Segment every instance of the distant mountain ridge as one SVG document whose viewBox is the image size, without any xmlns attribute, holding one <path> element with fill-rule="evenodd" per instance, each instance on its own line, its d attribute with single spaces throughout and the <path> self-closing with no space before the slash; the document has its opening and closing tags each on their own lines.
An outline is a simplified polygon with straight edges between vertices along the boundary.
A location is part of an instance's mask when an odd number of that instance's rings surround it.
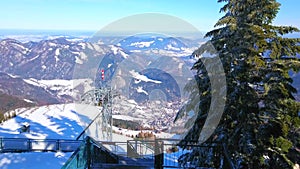
<svg viewBox="0 0 300 169">
<path fill-rule="evenodd" d="M 0 92 L 1 92 L 7 95 L 14 96 L 18 98 L 23 100 L 26 99 L 31 102 L 37 105 L 54 104 L 56 104 L 60 102 L 57 98 L 41 87 L 35 86 L 27 83 L 21 78 L 17 77 L 13 77 L 5 73 L 0 73 Z"/>
<path fill-rule="evenodd" d="M 128 50 L 124 40 L 124 45 L 106 45 L 101 42 L 97 43 L 93 43 L 82 41 L 71 41 L 66 38 L 56 38 L 34 42 L 21 42 L 14 39 L 6 39 L 0 40 L 0 89 L 5 94 L 10 95 L 18 98 L 22 100 L 27 99 L 38 105 L 59 103 L 71 101 L 73 96 L 68 94 L 64 95 L 56 95 L 62 90 L 70 90 L 69 88 L 63 89 L 58 86 L 49 87 L 38 84 L 33 85 L 34 79 L 39 80 L 52 80 L 57 79 L 68 80 L 86 78 L 94 79 L 96 75 L 96 81 L 99 81 L 100 74 L 95 73 L 102 69 L 106 69 L 105 74 L 108 81 L 112 78 L 118 65 L 128 58 L 133 57 L 134 62 L 130 63 L 134 65 L 127 65 L 129 70 L 137 66 L 142 69 L 147 63 L 142 59 L 138 59 L 142 53 L 135 54 Z M 155 38 L 155 42 L 152 47 L 160 51 L 164 56 L 168 52 L 173 52 L 172 55 L 178 52 L 176 48 L 181 49 L 180 55 L 186 55 L 182 49 L 187 46 L 175 38 L 168 38 Z M 141 43 L 141 39 L 137 37 L 128 37 L 126 40 L 127 43 L 131 39 L 130 43 Z M 79 85 L 76 90 L 80 91 L 84 91 L 84 85 Z M 143 43 L 149 43 L 154 38 L 143 39 Z M 143 50 L 147 53 L 149 48 Z M 161 53 L 155 53 L 155 55 L 161 55 Z M 33 78 L 32 82 L 27 80 Z M 67 91 L 64 93 L 71 93 L 71 91 Z M 160 64 L 166 64 L 165 61 Z M 99 64 L 100 57 L 102 60 Z"/>
<path fill-rule="evenodd" d="M 7 112 L 7 111 L 19 108 L 28 107 L 36 106 L 38 104 L 36 104 L 32 102 L 27 101 L 23 99 L 0 92 L 0 114 L 3 113 Z"/>
<path fill-rule="evenodd" d="M 0 41 L 0 71 L 19 76 L 23 78 L 48 79 L 72 79 L 75 66 L 80 66 L 80 64 L 91 62 L 95 62 L 95 59 L 112 55 L 123 57 L 125 55 L 131 54 L 133 52 L 147 52 L 148 55 L 150 49 L 156 55 L 174 55 L 178 54 L 179 57 L 191 55 L 192 51 L 185 44 L 176 38 L 168 37 L 165 38 L 159 37 L 142 38 L 133 36 L 122 40 L 116 45 L 106 45 L 102 43 L 92 43 L 80 41 L 70 41 L 65 38 L 60 38 L 48 40 L 44 40 L 37 42 L 27 42 L 23 43 L 13 39 L 4 39 Z"/>
<path fill-rule="evenodd" d="M 170 65 L 170 60 L 162 58 L 162 59 L 155 61 L 155 56 L 173 56 L 171 57 L 187 60 L 194 49 L 200 45 L 200 42 L 196 41 L 189 42 L 187 39 L 167 37 L 145 37 L 132 36 L 123 39 L 114 45 L 106 45 L 99 41 L 99 43 L 92 43 L 84 41 L 71 41 L 64 37 L 33 42 L 21 42 L 14 39 L 6 39 L 0 40 L 0 92 L 20 99 L 21 100 L 27 99 L 39 105 L 60 103 L 71 101 L 73 96 L 69 95 L 57 95 L 60 89 L 55 90 L 37 85 L 28 84 L 24 79 L 42 79 L 47 80 L 60 79 L 71 80 L 75 78 L 82 79 L 89 78 L 99 83 L 94 86 L 100 87 L 113 78 L 119 65 L 126 66 L 127 71 L 118 73 L 128 74 L 128 78 L 133 78 L 129 72 L 135 68 L 140 70 L 147 69 L 147 66 L 162 69 L 166 67 L 173 76 L 180 73 L 178 68 L 179 64 Z M 137 101 L 146 100 L 151 96 L 149 85 L 150 82 L 144 82 L 139 84 L 131 83 L 127 80 L 121 77 L 117 77 L 118 83 L 127 82 L 123 84 L 130 86 L 130 91 L 134 93 L 131 98 L 138 98 Z M 300 74 L 293 76 L 295 87 L 300 90 Z M 102 84 L 101 79 L 101 69 L 105 69 L 105 74 L 106 78 Z M 300 92 L 294 96 L 300 102 Z M 139 56 L 147 57 L 149 54 L 153 58 L 145 59 Z M 83 85 L 79 85 L 78 90 L 83 91 Z M 103 58 L 100 63 L 98 58 Z M 173 90 L 177 96 L 177 91 Z M 81 71 L 75 71 L 76 68 Z"/>
<path fill-rule="evenodd" d="M 42 41 L 38 42 L 32 42 L 22 43 L 12 39 L 5 39 L 0 42 L 0 60 L 2 61 L 0 64 L 0 71 L 20 76 L 24 78 L 49 79 L 53 79 L 57 78 L 64 79 L 71 79 L 73 71 L 74 66 L 76 62 L 76 58 L 80 57 L 79 53 L 83 48 L 77 43 L 70 42 L 63 38 Z"/>
<path fill-rule="evenodd" d="M 172 37 L 168 37 L 164 38 L 160 37 L 144 37 L 136 36 L 133 36 L 126 38 L 119 42 L 118 45 L 125 49 L 130 51 L 141 50 L 147 50 L 151 49 L 152 50 L 158 49 L 173 51 L 182 51 L 187 47 L 184 43 L 177 39 Z"/>
</svg>

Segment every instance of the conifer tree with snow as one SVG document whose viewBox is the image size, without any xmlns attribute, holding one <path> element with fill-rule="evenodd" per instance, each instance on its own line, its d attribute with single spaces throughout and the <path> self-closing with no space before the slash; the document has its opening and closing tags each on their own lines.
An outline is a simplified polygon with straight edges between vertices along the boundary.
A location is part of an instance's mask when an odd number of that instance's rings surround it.
<svg viewBox="0 0 300 169">
<path fill-rule="evenodd" d="M 300 51 L 300 38 L 284 38 L 284 35 L 300 31 L 296 28 L 291 26 L 274 26 L 272 23 L 278 13 L 280 5 L 276 0 L 217 0 L 225 4 L 220 11 L 226 14 L 215 24 L 216 29 L 205 34 L 212 39 L 206 45 L 202 46 L 193 53 L 194 56 L 201 56 L 207 49 L 208 44 L 212 44 L 223 65 L 227 87 L 226 102 L 222 117 L 213 134 L 202 144 L 211 146 L 217 144 L 224 146 L 229 163 L 225 164 L 225 155 L 216 155 L 218 149 L 193 148 L 192 152 L 182 155 L 179 160 L 182 165 L 191 164 L 198 166 L 224 168 L 230 167 L 235 168 L 292 168 L 296 163 L 300 165 L 300 120 L 299 116 L 300 105 L 292 95 L 297 92 L 292 85 L 291 71 L 298 72 L 300 68 L 300 61 L 296 56 Z M 186 124 L 192 127 L 179 145 L 187 149 L 187 145 L 198 139 L 210 106 L 219 106 L 210 101 L 212 91 L 204 62 L 204 55 L 192 67 L 197 71 L 196 80 L 198 85 L 187 85 L 188 90 L 191 94 L 190 102 L 179 111 L 177 116 L 181 117 L 184 112 L 195 111 L 197 116 L 193 124 Z M 213 60 L 212 57 L 205 60 Z M 198 90 L 200 95 L 195 94 Z"/>
</svg>

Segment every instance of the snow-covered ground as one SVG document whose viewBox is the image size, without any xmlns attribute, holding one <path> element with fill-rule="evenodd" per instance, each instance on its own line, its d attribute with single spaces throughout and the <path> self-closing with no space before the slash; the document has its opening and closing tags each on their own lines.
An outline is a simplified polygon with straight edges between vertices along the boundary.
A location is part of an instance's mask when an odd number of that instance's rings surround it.
<svg viewBox="0 0 300 169">
<path fill-rule="evenodd" d="M 84 129 L 96 116 L 100 112 L 97 108 L 93 106 L 74 104 L 63 104 L 59 105 L 52 105 L 32 108 L 26 109 L 22 108 L 6 113 L 11 114 L 15 113 L 18 115 L 16 117 L 8 120 L 1 124 L 0 125 L 0 136 L 7 138 L 19 138 L 42 139 L 76 139 L 77 137 Z M 20 133 L 20 129 L 24 123 L 28 123 L 30 126 L 30 132 L 24 132 Z"/>
<path fill-rule="evenodd" d="M 76 139 L 79 135 L 92 121 L 96 117 L 100 111 L 99 107 L 94 106 L 77 104 L 61 104 L 57 105 L 51 105 L 38 107 L 28 108 L 22 108 L 11 111 L 6 113 L 6 117 L 10 114 L 18 114 L 15 118 L 10 119 L 1 124 L 0 125 L 0 136 L 6 138 L 19 138 L 42 139 Z M 134 114 L 137 116 L 123 115 L 113 115 L 114 118 L 119 118 L 129 120 L 145 120 L 144 116 L 139 118 L 137 114 Z M 140 131 L 135 131 L 113 127 L 114 131 L 121 131 L 125 134 L 131 135 L 135 135 Z M 30 132 L 20 132 L 20 128 L 27 122 L 30 126 Z M 170 138 L 175 134 L 163 133 L 157 135 L 158 137 L 163 138 Z M 118 138 L 122 136 L 114 135 L 113 141 L 124 141 L 123 138 Z M 132 105 L 126 102 L 130 108 L 134 108 L 137 105 Z M 92 129 L 86 132 L 92 133 L 94 129 L 90 128 Z"/>
<path fill-rule="evenodd" d="M 45 153 L 37 152 L 32 152 L 28 153 L 6 153 L 0 154 L 0 168 L 3 169 L 60 169 L 63 165 L 70 157 L 73 153 L 63 153 L 59 152 L 55 153 L 51 152 L 43 152 Z"/>
<path fill-rule="evenodd" d="M 17 113 L 16 117 L 8 120 L 1 124 L 0 125 L 0 137 L 5 138 L 19 138 L 42 139 L 76 139 L 78 136 L 96 116 L 99 112 L 98 107 L 76 104 L 62 104 L 60 105 L 53 105 L 31 108 L 21 108 L 7 113 L 6 115 Z M 51 152 L 30 152 L 28 153 L 6 153 L 0 154 L 0 169 L 41 169 L 45 168 L 54 169 L 60 169 L 73 153 L 63 153 L 59 152 L 55 153 Z M 26 132 L 20 133 L 20 127 L 26 123 L 30 125 L 30 132 Z"/>
<path fill-rule="evenodd" d="M 102 125 L 100 119 L 93 121 L 101 110 L 101 108 L 95 106 L 79 104 L 62 104 L 58 105 L 51 105 L 38 107 L 17 109 L 6 113 L 6 116 L 14 114 L 17 116 L 0 124 L 0 138 L 18 138 L 41 139 L 68 139 L 75 140 L 89 125 L 89 129 L 86 131 L 87 135 L 91 136 L 96 139 L 103 141 L 101 126 Z M 49 168 L 53 169 L 60 168 L 65 163 L 72 153 L 54 153 L 48 152 L 44 153 L 40 152 L 30 152 L 28 153 L 6 153 L 0 154 L 0 168 L 6 169 L 35 168 Z M 113 127 L 114 132 L 112 137 L 112 141 L 117 142 L 125 142 L 128 140 L 133 140 L 132 135 L 136 135 L 141 131 L 137 131 Z M 126 153 L 127 147 L 126 143 L 124 144 L 119 144 L 118 147 L 106 145 L 111 151 L 119 153 Z M 127 114 L 128 115 L 114 115 L 115 118 L 120 118 L 128 120 L 138 119 L 141 120 L 145 120 L 145 118 L 141 118 Z M 158 133 L 155 133 L 156 137 L 161 138 L 175 138 L 174 134 L 162 132 Z M 20 132 L 20 128 L 25 124 L 30 126 L 30 132 Z M 131 108 L 138 108 L 134 103 L 128 104 L 130 101 L 126 105 Z M 178 159 L 170 159 L 167 154 L 166 160 L 176 162 Z M 153 118 L 153 114 L 152 116 L 148 118 Z M 123 133 L 121 135 L 116 133 Z"/>
<path fill-rule="evenodd" d="M 65 95 L 70 96 L 76 99 L 80 98 L 80 95 L 92 89 L 92 85 L 93 81 L 90 79 L 81 79 L 65 80 L 61 79 L 47 80 L 39 80 L 32 78 L 28 79 L 24 79 L 25 82 L 35 86 L 41 87 L 50 92 L 51 93 L 55 92 L 54 93 L 58 96 L 56 97 L 67 96 Z"/>
</svg>

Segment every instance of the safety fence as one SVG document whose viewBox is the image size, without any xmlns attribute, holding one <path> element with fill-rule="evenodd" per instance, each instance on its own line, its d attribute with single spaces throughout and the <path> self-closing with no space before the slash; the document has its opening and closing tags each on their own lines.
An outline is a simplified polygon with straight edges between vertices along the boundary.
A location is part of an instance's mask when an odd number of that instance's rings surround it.
<svg viewBox="0 0 300 169">
<path fill-rule="evenodd" d="M 200 167 L 209 168 L 223 168 L 228 165 L 229 160 L 225 155 L 224 147 L 218 143 L 210 143 L 209 145 L 194 143 L 190 141 L 186 142 L 182 140 L 176 139 L 157 139 L 153 140 L 129 140 L 126 142 L 101 142 L 102 146 L 108 147 L 115 154 L 131 158 L 142 159 L 153 159 L 153 168 L 159 169 L 168 168 L 195 168 Z M 186 156 L 190 153 L 194 153 L 194 160 L 187 160 L 188 156 Z M 178 144 L 182 144 L 186 147 L 184 149 Z M 210 163 L 213 161 L 213 167 Z"/>
<path fill-rule="evenodd" d="M 97 141 L 88 137 L 83 140 L 73 140 L 51 139 L 37 139 L 15 138 L 0 138 L 0 153 L 11 152 L 33 152 L 37 151 L 42 152 L 46 151 L 59 152 L 74 152 L 70 159 L 64 164 L 63 169 L 80 168 L 88 168 L 94 164 L 105 163 L 113 163 L 117 164 L 119 157 L 131 158 L 144 160 L 145 159 L 150 159 L 150 162 L 154 169 L 175 168 L 234 168 L 231 162 L 225 146 L 217 143 L 208 145 L 193 143 L 185 143 L 181 140 L 171 139 L 139 140 L 130 140 L 122 142 L 117 142 Z M 188 159 L 187 153 L 194 153 L 194 159 Z M 184 149 L 178 144 L 184 144 L 185 148 Z M 213 162 L 213 167 L 211 167 L 211 162 Z"/>
<path fill-rule="evenodd" d="M 56 152 L 60 151 L 61 152 L 72 152 L 76 150 L 80 145 L 82 141 L 78 140 L 74 140 L 54 139 L 37 139 L 17 138 L 0 138 L 0 151 L 1 153 L 6 152 L 24 152 L 45 151 L 49 151 Z"/>
<path fill-rule="evenodd" d="M 89 137 L 86 137 L 81 143 L 81 144 L 77 149 L 72 155 L 67 162 L 63 165 L 62 169 L 87 169 L 85 168 L 91 169 L 94 164 L 105 163 L 110 163 L 114 164 L 118 163 L 118 156 L 110 151 L 110 150 L 104 147 L 101 143 L 96 141 Z"/>
<path fill-rule="evenodd" d="M 228 154 L 225 146 L 219 143 L 199 144 L 196 140 L 195 142 L 176 139 L 156 139 L 152 140 L 129 140 L 126 142 L 101 142 L 101 144 L 109 149 L 115 154 L 131 158 L 142 159 L 153 159 L 153 168 L 157 169 L 174 168 L 233 168 L 231 162 L 230 158 Z M 194 159 L 188 159 L 190 153 L 193 153 Z"/>
</svg>

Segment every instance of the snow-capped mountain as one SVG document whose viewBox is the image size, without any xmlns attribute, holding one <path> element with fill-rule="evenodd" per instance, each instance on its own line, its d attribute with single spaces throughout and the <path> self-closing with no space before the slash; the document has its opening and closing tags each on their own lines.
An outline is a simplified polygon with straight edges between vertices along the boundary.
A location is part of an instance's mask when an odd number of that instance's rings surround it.
<svg viewBox="0 0 300 169">
<path fill-rule="evenodd" d="M 85 79 L 63 80 L 56 80 L 58 79 L 50 80 L 39 80 L 31 78 L 29 79 L 23 79 L 17 76 L 10 75 L 2 72 L 0 72 L 0 92 L 3 96 L 3 100 L 8 103 L 10 103 L 10 100 L 15 100 L 14 102 L 18 101 L 18 105 L 16 103 L 7 105 L 2 105 L 6 111 L 20 106 L 19 105 L 24 105 L 24 107 L 35 105 L 44 105 L 62 103 L 67 103 L 72 102 L 75 100 L 79 100 L 82 93 L 84 93 L 91 89 L 93 83 L 91 79 Z M 13 97 L 9 99 L 8 97 L 4 98 L 4 96 L 9 96 Z M 4 102 L 1 103 L 4 104 Z"/>
<path fill-rule="evenodd" d="M 90 89 L 93 84 L 94 74 L 90 72 L 94 72 L 93 65 L 97 69 L 99 57 L 102 57 L 107 54 L 117 54 L 121 53 L 124 55 L 126 54 L 119 49 L 117 50 L 111 46 L 90 43 L 79 41 L 70 41 L 65 38 L 59 38 L 57 39 L 45 40 L 37 42 L 29 42 L 23 43 L 13 39 L 5 39 L 0 41 L 0 72 L 1 84 L 0 89 L 3 93 L 17 97 L 17 98 L 30 100 L 38 105 L 70 102 L 80 98 L 80 95 Z"/>
<path fill-rule="evenodd" d="M 76 54 L 80 51 L 80 46 L 75 45 L 63 39 L 47 40 L 48 41 L 34 42 L 22 43 L 12 39 L 5 39 L 0 42 L 0 56 L 2 61 L 0 64 L 0 71 L 6 72 L 12 74 L 20 76 L 24 78 L 51 79 L 58 77 L 64 79 L 70 79 L 72 76 L 72 71 L 74 66 Z"/>
<path fill-rule="evenodd" d="M 175 38 L 171 37 L 164 38 L 162 37 L 156 37 L 138 36 L 133 36 L 126 38 L 119 42 L 119 46 L 123 47 L 125 49 L 132 51 L 137 50 L 162 49 L 174 51 L 180 51 L 187 47 L 186 45 L 179 40 Z"/>
<path fill-rule="evenodd" d="M 84 72 L 76 72 L 76 78 L 85 77 L 81 74 L 91 74 L 95 75 L 96 70 L 91 69 L 101 67 L 106 69 L 109 65 L 112 69 L 116 64 L 137 52 L 140 56 L 139 50 L 148 55 L 152 54 L 162 56 L 190 56 L 195 46 L 191 47 L 186 45 L 180 39 L 169 37 L 153 37 L 133 36 L 124 39 L 115 45 L 106 45 L 102 43 L 92 43 L 80 41 L 70 41 L 63 37 L 55 39 L 44 40 L 37 42 L 25 42 L 23 43 L 13 39 L 4 39 L 0 41 L 0 71 L 19 76 L 23 78 L 48 79 L 74 79 L 74 70 L 76 66 L 79 68 L 84 70 Z M 107 63 L 99 62 L 103 57 Z"/>
<path fill-rule="evenodd" d="M 39 105 L 48 104 L 54 104 L 59 103 L 58 97 L 57 99 L 55 95 L 53 95 L 43 88 L 26 83 L 22 78 L 12 76 L 4 73 L 0 73 L 0 91 L 8 95 L 15 96 L 21 99 L 26 99 L 26 100 L 34 103 Z"/>
<path fill-rule="evenodd" d="M 183 39 L 171 37 L 156 36 L 152 36 L 143 35 L 139 36 L 132 36 L 125 38 L 118 43 L 117 42 L 117 46 L 119 46 L 123 48 L 127 51 L 132 52 L 139 53 L 156 54 L 168 56 L 178 56 L 176 57 L 189 56 L 195 50 L 198 45 L 197 43 L 190 43 L 186 44 L 183 40 Z"/>
<path fill-rule="evenodd" d="M 161 70 L 152 68 L 149 68 L 139 73 L 135 72 L 130 72 L 133 76 L 134 77 L 131 81 L 129 88 L 129 98 L 134 100 L 137 102 L 144 102 L 148 101 L 152 99 L 158 99 L 163 100 L 169 102 L 176 102 L 180 101 L 181 95 L 180 89 L 175 79 L 169 74 Z"/>
<path fill-rule="evenodd" d="M 57 38 L 59 39 L 45 40 L 38 42 L 32 42 L 22 43 L 18 41 L 11 39 L 5 39 L 0 42 L 0 61 L 1 59 L 0 67 L 0 71 L 1 71 L 15 75 L 25 78 L 46 79 L 72 79 L 75 65 L 79 65 L 88 62 L 93 62 L 95 57 L 103 56 L 108 53 L 114 53 L 109 46 L 78 41 L 69 41 L 65 38 Z"/>
<path fill-rule="evenodd" d="M 193 62 L 189 62 L 189 57 L 193 51 L 201 41 L 188 41 L 188 39 L 158 36 L 130 36 L 119 41 L 114 44 L 93 43 L 82 41 L 69 40 L 63 37 L 59 38 L 51 38 L 36 42 L 22 42 L 12 39 L 4 39 L 0 41 L 0 72 L 10 74 L 8 75 L 1 74 L 8 80 L 2 80 L 2 85 L 1 90 L 6 94 L 14 95 L 22 99 L 26 99 L 47 104 L 54 103 L 68 102 L 75 98 L 79 98 L 81 94 L 93 86 L 98 87 L 109 84 L 115 85 L 118 89 L 123 90 L 126 96 L 139 102 L 142 102 L 149 99 L 153 96 L 157 96 L 154 91 L 159 90 L 165 94 L 159 94 L 168 100 L 181 97 L 184 84 L 191 75 L 182 77 L 190 72 L 190 68 Z M 137 83 L 138 81 L 133 72 L 158 81 L 163 81 L 161 85 L 150 81 Z M 34 93 L 43 93 L 47 99 L 43 101 L 38 101 L 40 96 Z M 152 72 L 147 71 L 154 68 L 164 73 Z M 101 70 L 105 70 L 105 78 L 101 79 Z M 75 84 L 69 80 L 80 79 Z M 180 90 L 170 83 L 173 82 L 178 85 Z M 33 93 L 27 92 L 20 92 L 29 90 Z M 41 80 L 48 80 L 47 82 Z"/>
</svg>

